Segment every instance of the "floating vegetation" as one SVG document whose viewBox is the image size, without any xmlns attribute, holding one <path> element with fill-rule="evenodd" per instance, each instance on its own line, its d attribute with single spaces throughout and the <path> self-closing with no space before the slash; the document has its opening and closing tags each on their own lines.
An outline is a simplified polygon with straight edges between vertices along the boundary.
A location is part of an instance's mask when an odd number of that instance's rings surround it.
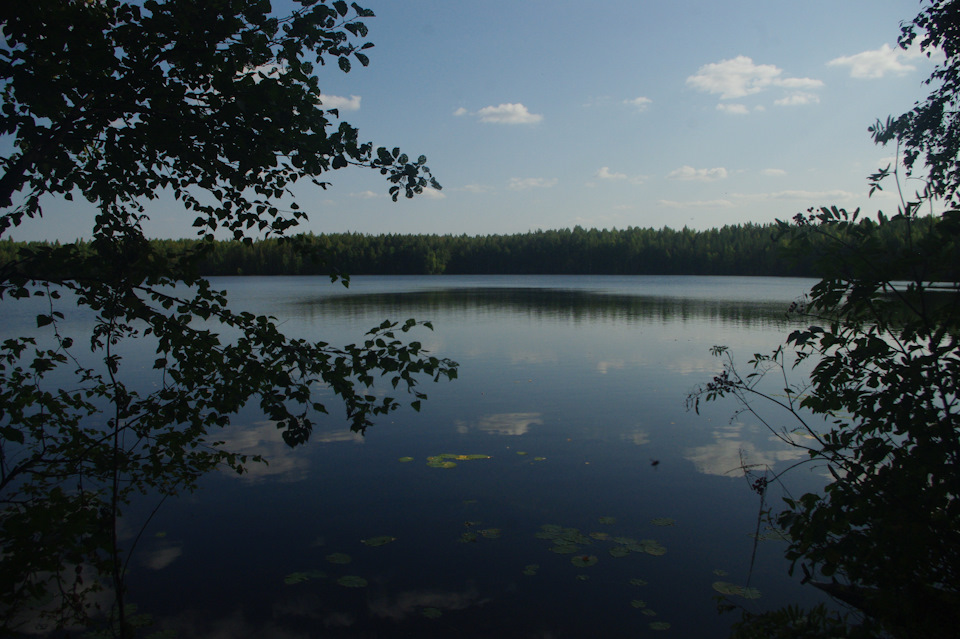
<svg viewBox="0 0 960 639">
<path fill-rule="evenodd" d="M 429 607 L 421 610 L 420 613 L 423 617 L 434 619 L 441 617 L 443 613 L 440 609 L 433 607 Z"/>
<path fill-rule="evenodd" d="M 460 543 L 475 543 L 478 539 L 478 535 L 472 531 L 468 531 L 461 534 L 459 539 Z"/>
<path fill-rule="evenodd" d="M 540 568 L 539 564 L 530 564 L 525 566 L 522 572 L 524 575 L 531 576 L 535 576 Z"/>
<path fill-rule="evenodd" d="M 406 463 L 414 461 L 414 458 L 409 456 L 405 456 L 398 459 L 398 461 L 402 463 Z"/>
<path fill-rule="evenodd" d="M 387 536 L 378 536 L 370 538 L 360 540 L 363 544 L 371 547 L 375 547 L 382 546 L 388 543 L 395 541 L 397 537 Z"/>
<path fill-rule="evenodd" d="M 618 558 L 625 557 L 630 554 L 630 550 L 626 547 L 621 545 L 622 546 L 616 546 L 612 548 L 608 551 L 611 556 Z"/>
<path fill-rule="evenodd" d="M 538 456 L 539 457 L 534 457 L 534 461 L 545 461 L 546 459 L 546 457 Z"/>
<path fill-rule="evenodd" d="M 564 544 L 558 544 L 553 546 L 549 550 L 558 554 L 570 554 L 575 553 L 581 549 L 578 545 L 570 543 L 566 543 Z"/>
<path fill-rule="evenodd" d="M 642 546 L 643 552 L 656 556 L 661 556 L 667 553 L 667 549 L 655 540 L 641 540 L 640 545 Z"/>
<path fill-rule="evenodd" d="M 336 564 L 346 564 L 351 563 L 352 559 L 350 555 L 343 553 L 333 553 L 326 556 L 325 558 L 328 562 Z"/>
<path fill-rule="evenodd" d="M 650 622 L 649 627 L 653 630 L 666 630 L 670 628 L 671 624 L 667 622 Z"/>
<path fill-rule="evenodd" d="M 636 586 L 644 586 L 648 585 L 648 582 L 642 579 L 637 578 L 633 578 L 629 580 L 629 584 Z"/>
<path fill-rule="evenodd" d="M 294 572 L 285 576 L 283 581 L 287 585 L 293 585 L 315 579 L 325 578 L 327 576 L 322 571 L 312 570 L 311 571 L 301 572 Z"/>
<path fill-rule="evenodd" d="M 630 604 L 633 608 L 642 609 L 648 607 L 645 601 L 637 599 L 633 599 L 635 600 L 631 600 Z"/>
<path fill-rule="evenodd" d="M 597 564 L 599 560 L 597 556 L 591 555 L 579 555 L 571 558 L 571 563 L 576 566 L 581 567 L 587 567 L 592 566 Z"/>
<path fill-rule="evenodd" d="M 667 517 L 662 517 L 658 518 L 654 518 L 652 521 L 653 524 L 657 526 L 672 526 L 675 524 L 675 520 L 671 518 Z"/>
<path fill-rule="evenodd" d="M 728 576 L 729 573 L 727 571 L 720 569 L 715 569 L 714 571 L 713 569 L 713 574 L 717 576 Z"/>
<path fill-rule="evenodd" d="M 713 589 L 722 594 L 728 595 L 739 596 L 749 599 L 758 599 L 762 596 L 759 590 L 751 587 L 745 588 L 728 582 L 718 581 L 712 584 Z"/>
<path fill-rule="evenodd" d="M 528 455 L 528 452 L 524 451 L 517 451 L 516 454 L 520 456 L 524 456 Z"/>
<path fill-rule="evenodd" d="M 456 466 L 456 461 L 464 461 L 484 459 L 490 459 L 490 455 L 480 454 L 454 454 L 446 453 L 427 457 L 427 466 L 441 468 L 452 468 Z"/>
<path fill-rule="evenodd" d="M 361 577 L 353 575 L 346 575 L 337 579 L 337 583 L 343 587 L 354 588 L 359 588 L 366 587 L 368 584 L 367 580 Z"/>
<path fill-rule="evenodd" d="M 647 616 L 657 616 L 657 613 L 651 609 L 647 608 L 641 609 L 641 613 Z"/>
<path fill-rule="evenodd" d="M 589 532 L 589 537 L 597 540 L 604 541 L 609 539 L 609 534 L 604 532 Z"/>
<path fill-rule="evenodd" d="M 479 531 L 481 535 L 485 538 L 490 539 L 496 539 L 500 538 L 502 534 L 502 530 L 498 528 L 487 528 Z"/>
<path fill-rule="evenodd" d="M 598 519 L 599 523 L 606 525 L 611 525 L 616 523 L 616 518 L 611 516 L 603 516 Z"/>
<path fill-rule="evenodd" d="M 575 576 L 578 581 L 586 581 L 590 579 L 589 575 L 583 574 L 579 574 Z"/>
<path fill-rule="evenodd" d="M 620 544 L 625 546 L 638 544 L 637 540 L 627 537 L 614 537 L 613 540 L 615 543 Z"/>
</svg>

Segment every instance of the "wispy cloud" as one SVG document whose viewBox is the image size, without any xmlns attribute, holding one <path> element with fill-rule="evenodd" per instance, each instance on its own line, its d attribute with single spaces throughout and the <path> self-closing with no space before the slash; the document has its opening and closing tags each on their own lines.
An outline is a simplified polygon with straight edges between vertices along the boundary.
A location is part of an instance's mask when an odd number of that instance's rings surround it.
<svg viewBox="0 0 960 639">
<path fill-rule="evenodd" d="M 355 111 L 360 109 L 361 103 L 361 96 L 356 95 L 352 95 L 348 98 L 340 96 L 334 95 L 321 94 L 321 105 L 328 109 L 337 109 L 343 111 Z"/>
<path fill-rule="evenodd" d="M 524 190 L 534 188 L 551 188 L 558 183 L 558 178 L 524 178 L 512 177 L 508 183 L 509 190 Z"/>
<path fill-rule="evenodd" d="M 706 182 L 724 179 L 728 176 L 728 171 L 722 167 L 697 169 L 693 167 L 685 165 L 669 173 L 666 177 L 673 179 L 691 181 L 702 181 Z"/>
<path fill-rule="evenodd" d="M 742 55 L 734 58 L 701 66 L 697 73 L 687 78 L 687 84 L 700 91 L 719 95 L 721 100 L 737 99 L 760 93 L 772 88 L 776 88 L 793 92 L 807 92 L 824 86 L 822 81 L 810 78 L 785 77 L 783 70 L 774 65 L 764 64 L 755 64 L 751 58 Z M 745 110 L 736 105 L 725 108 L 718 107 L 720 110 L 735 114 L 746 114 Z"/>
<path fill-rule="evenodd" d="M 386 197 L 386 194 L 378 193 L 371 190 L 366 190 L 364 191 L 350 194 L 351 197 L 362 199 L 376 199 Z"/>
<path fill-rule="evenodd" d="M 494 191 L 494 187 L 488 185 L 476 184 L 468 184 L 458 188 L 457 190 L 478 194 L 481 193 L 486 193 Z"/>
<path fill-rule="evenodd" d="M 475 112 L 471 112 L 462 107 L 453 112 L 455 116 L 471 115 L 476 117 L 482 122 L 500 124 L 535 124 L 540 122 L 544 117 L 540 114 L 531 113 L 527 107 L 520 103 L 505 103 L 495 106 L 486 106 Z"/>
<path fill-rule="evenodd" d="M 445 194 L 439 190 L 429 187 L 425 187 L 420 195 L 425 199 L 436 200 L 441 200 L 446 198 Z"/>
<path fill-rule="evenodd" d="M 657 204 L 662 207 L 676 209 L 685 209 L 694 208 L 698 209 L 709 208 L 730 208 L 735 205 L 728 200 L 721 199 L 715 200 L 680 201 L 668 200 L 658 200 Z"/>
<path fill-rule="evenodd" d="M 776 168 L 767 168 L 761 170 L 761 174 L 766 176 L 775 177 L 785 176 L 787 174 L 785 170 L 780 169 Z"/>
<path fill-rule="evenodd" d="M 776 192 L 745 194 L 739 193 L 731 194 L 732 197 L 742 201 L 798 200 L 813 203 L 820 201 L 834 201 L 855 199 L 863 194 L 857 194 L 847 191 L 836 189 L 834 190 L 817 191 L 801 190 L 785 190 Z"/>
<path fill-rule="evenodd" d="M 606 180 L 627 180 L 627 175 L 623 173 L 615 172 L 610 171 L 609 167 L 605 166 L 599 169 L 595 175 L 595 177 Z"/>
<path fill-rule="evenodd" d="M 805 92 L 797 92 L 780 99 L 775 100 L 774 104 L 778 106 L 795 106 L 819 103 L 820 99 L 816 94 Z"/>
<path fill-rule="evenodd" d="M 865 51 L 849 56 L 838 57 L 828 62 L 826 66 L 848 67 L 850 77 L 864 79 L 878 79 L 890 74 L 902 75 L 917 69 L 912 65 L 903 63 L 902 60 L 918 57 L 922 53 L 917 49 L 905 50 L 885 44 L 878 49 Z"/>
<path fill-rule="evenodd" d="M 724 103 L 719 103 L 715 108 L 719 111 L 734 115 L 745 115 L 749 114 L 749 110 L 745 105 L 738 103 L 732 103 L 728 104 Z"/>
<path fill-rule="evenodd" d="M 652 100 L 646 97 L 636 97 L 638 98 L 628 99 L 623 101 L 623 103 L 636 108 L 636 110 L 641 112 L 645 110 L 652 104 Z"/>
</svg>

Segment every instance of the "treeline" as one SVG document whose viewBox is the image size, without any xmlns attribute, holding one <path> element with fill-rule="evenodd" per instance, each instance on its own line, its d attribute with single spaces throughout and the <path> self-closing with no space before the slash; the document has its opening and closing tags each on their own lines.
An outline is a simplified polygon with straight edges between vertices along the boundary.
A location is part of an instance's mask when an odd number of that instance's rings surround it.
<svg viewBox="0 0 960 639">
<path fill-rule="evenodd" d="M 236 241 L 217 241 L 206 249 L 199 265 L 201 275 L 295 275 L 328 274 L 333 267 L 347 274 L 649 274 L 814 276 L 813 255 L 790 255 L 784 239 L 779 238 L 776 225 L 743 224 L 704 231 L 633 228 L 604 230 L 576 228 L 503 235 L 485 236 L 339 233 L 335 234 L 304 234 L 282 239 L 272 238 L 247 243 Z M 197 248 L 198 240 L 153 240 L 164 254 L 175 254 Z M 893 246 L 906 241 L 905 226 L 886 224 L 881 226 L 881 240 Z M 25 243 L 0 242 L 0 264 L 11 262 Z M 860 224 L 876 224 L 866 219 Z"/>
</svg>

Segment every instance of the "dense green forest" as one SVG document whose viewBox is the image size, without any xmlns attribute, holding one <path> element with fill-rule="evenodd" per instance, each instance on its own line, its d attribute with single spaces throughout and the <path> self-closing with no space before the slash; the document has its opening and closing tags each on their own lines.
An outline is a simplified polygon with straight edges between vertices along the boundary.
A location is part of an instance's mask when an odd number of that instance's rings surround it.
<svg viewBox="0 0 960 639">
<path fill-rule="evenodd" d="M 507 235 L 482 236 L 391 234 L 367 235 L 356 233 L 304 234 L 282 239 L 274 238 L 251 242 L 219 241 L 204 247 L 199 265 L 201 275 L 304 275 L 329 273 L 331 264 L 347 274 L 691 274 L 795 276 L 812 276 L 816 273 L 811 257 L 789 251 L 788 239 L 779 237 L 777 225 L 729 225 L 705 231 L 633 228 L 604 230 L 576 228 Z M 174 254 L 200 248 L 198 240 L 153 240 L 163 252 Z M 0 265 L 14 262 L 19 251 L 32 245 L 10 240 L 0 244 Z M 902 226 L 886 225 L 877 229 L 891 249 L 903 245 Z M 92 250 L 91 246 L 81 243 L 80 251 Z M 926 232 L 931 218 L 921 222 Z M 866 218 L 860 225 L 877 225 Z"/>
</svg>

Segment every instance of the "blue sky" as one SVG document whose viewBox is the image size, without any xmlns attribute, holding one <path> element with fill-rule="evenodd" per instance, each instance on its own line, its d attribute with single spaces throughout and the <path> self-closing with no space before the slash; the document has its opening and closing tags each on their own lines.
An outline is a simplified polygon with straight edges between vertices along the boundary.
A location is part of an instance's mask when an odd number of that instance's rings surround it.
<svg viewBox="0 0 960 639">
<path fill-rule="evenodd" d="M 894 149 L 874 146 L 866 129 L 875 119 L 902 113 L 927 94 L 924 81 L 933 65 L 927 58 L 895 48 L 900 23 L 917 15 L 918 0 L 659 0 L 580 0 L 370 0 L 359 3 L 378 14 L 368 22 L 371 64 L 344 74 L 330 65 L 319 70 L 327 105 L 340 107 L 341 117 L 360 129 L 361 138 L 415 155 L 424 154 L 444 190 L 395 205 L 387 196 L 388 184 L 375 172 L 352 168 L 330 174 L 331 190 L 299 189 L 298 201 L 311 218 L 301 229 L 320 232 L 495 234 L 572 227 L 688 227 L 699 229 L 746 222 L 766 223 L 823 204 L 892 212 L 897 205 L 886 192 L 868 200 L 866 176 L 892 159 Z M 74 239 L 89 230 L 93 214 L 78 203 L 50 202 L 45 219 L 12 233 L 15 239 Z M 191 217 L 167 200 L 148 207 L 150 236 L 191 237 Z"/>
</svg>

